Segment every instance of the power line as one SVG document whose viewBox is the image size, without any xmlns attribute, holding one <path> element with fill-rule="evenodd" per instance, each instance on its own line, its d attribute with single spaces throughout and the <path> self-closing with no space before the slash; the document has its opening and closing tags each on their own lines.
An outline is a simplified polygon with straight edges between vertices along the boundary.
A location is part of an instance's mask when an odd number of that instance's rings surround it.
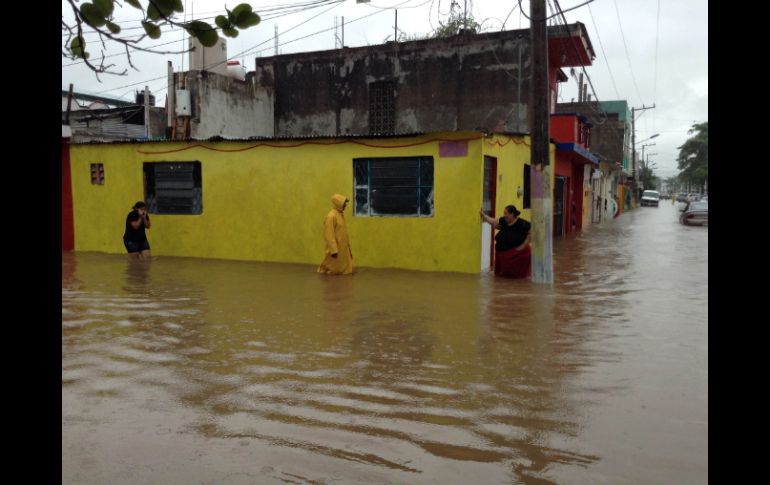
<svg viewBox="0 0 770 485">
<path fill-rule="evenodd" d="M 311 7 L 320 6 L 334 0 L 315 0 L 302 3 L 296 3 L 269 5 L 258 7 L 258 11 L 254 11 L 264 19 L 263 13 L 272 13 L 283 10 L 300 10 L 304 7 Z M 219 15 L 226 13 L 221 10 L 204 12 L 200 12 L 199 15 L 206 15 L 209 17 L 202 17 L 197 20 L 212 19 Z M 112 23 L 119 24 L 137 24 L 147 20 L 144 18 L 138 18 L 140 19 L 120 20 L 113 20 Z M 185 8 L 185 16 L 187 12 Z"/>
<path fill-rule="evenodd" d="M 569 30 L 569 25 L 563 11 L 560 6 L 558 0 L 554 0 L 559 15 L 563 23 L 561 26 L 567 35 L 574 50 L 575 50 L 576 58 L 580 60 L 580 53 L 575 40 L 571 34 Z M 598 104 L 599 98 L 597 93 L 594 87 L 590 77 L 584 66 L 579 66 L 582 70 L 586 78 L 594 96 Z M 579 88 L 582 89 L 582 86 Z"/>
<path fill-rule="evenodd" d="M 608 118 L 607 114 L 601 107 L 598 95 L 593 85 L 592 81 L 585 68 L 585 66 L 580 66 L 595 98 L 596 103 L 587 103 L 590 108 L 596 113 L 604 118 L 597 124 L 603 124 Z M 560 17 L 564 24 L 563 27 L 572 45 L 578 59 L 581 57 L 575 40 L 569 31 L 568 23 L 565 15 L 559 4 L 559 0 L 554 0 L 556 7 L 558 10 Z M 619 134 L 614 130 L 610 130 L 616 140 L 621 143 L 625 152 L 626 146 L 625 139 L 621 140 Z M 582 85 L 578 89 L 583 90 Z M 598 105 L 599 109 L 596 108 Z"/>
<path fill-rule="evenodd" d="M 655 53 L 654 72 L 653 101 L 653 105 L 655 105 L 657 90 L 658 66 L 658 50 L 659 38 L 660 16 L 660 0 L 658 0 L 657 7 L 656 33 Z M 653 113 L 653 121 L 656 118 Z"/>
<path fill-rule="evenodd" d="M 330 28 L 324 29 L 304 36 L 287 41 L 278 45 L 281 46 L 295 42 L 327 32 L 334 30 L 334 26 Z M 345 23 L 347 25 L 383 12 L 384 11 L 380 10 L 355 19 L 350 21 Z M 254 52 L 255 54 L 257 53 L 271 50 L 273 48 L 266 48 Z M 248 50 L 250 51 L 259 46 L 255 46 Z"/>
<path fill-rule="evenodd" d="M 605 59 L 605 63 L 607 67 L 617 98 L 620 99 L 620 95 L 613 75 L 611 70 L 609 62 L 604 49 L 603 44 L 599 35 L 598 27 L 593 15 L 589 4 L 588 8 L 597 37 L 603 55 Z"/>
<path fill-rule="evenodd" d="M 386 7 L 382 7 L 369 3 L 363 4 L 372 8 L 383 10 L 393 10 L 397 8 L 402 9 L 407 9 L 418 8 L 430 3 L 432 4 L 436 0 L 427 0 L 421 4 L 410 6 L 398 6 L 404 3 L 393 6 Z M 408 2 L 403 2 L 406 3 Z"/>
<path fill-rule="evenodd" d="M 553 14 L 542 19 L 536 19 L 539 21 L 546 21 L 551 19 L 560 15 L 562 16 L 566 12 L 571 11 L 591 3 L 596 0 L 589 0 L 585 2 L 576 6 L 570 8 L 566 10 L 562 10 L 559 6 L 559 11 Z M 528 16 L 521 7 L 522 0 L 518 0 L 519 6 L 521 8 L 521 12 L 528 20 L 532 21 L 533 19 Z M 552 7 L 552 11 L 554 10 Z"/>
<path fill-rule="evenodd" d="M 98 94 L 107 93 L 113 91 L 143 84 L 167 78 L 167 74 L 159 77 L 146 80 L 125 85 L 99 92 Z M 334 30 L 334 26 L 304 36 L 280 43 L 279 46 L 283 46 L 301 40 Z M 230 58 L 235 58 L 250 52 L 267 43 L 272 41 L 272 37 L 250 48 L 229 57 Z M 285 33 L 295 29 L 304 24 L 318 17 L 339 5 L 341 1 L 328 9 L 287 30 Z M 345 23 L 348 25 L 363 19 L 382 13 L 382 9 L 352 20 Z M 261 50 L 257 50 L 254 54 L 261 52 L 272 50 L 272 46 Z M 218 66 L 224 62 L 220 62 L 213 65 L 204 67 L 206 69 Z"/>
<path fill-rule="evenodd" d="M 126 54 L 127 53 L 123 52 L 118 53 L 104 56 L 97 58 L 91 60 L 93 61 L 97 61 L 109 58 L 120 56 L 125 56 Z M 146 47 L 148 49 L 152 49 L 179 42 L 178 40 L 171 41 Z M 84 61 L 78 61 L 62 65 L 62 67 L 67 67 L 84 64 Z"/>
<path fill-rule="evenodd" d="M 261 8 L 262 15 L 259 17 L 264 21 L 269 20 L 310 10 L 333 3 L 339 2 L 345 0 L 321 0 L 319 1 L 285 7 L 272 9 L 272 13 L 265 14 L 265 10 Z M 165 33 L 183 30 L 184 27 L 170 24 Z M 144 26 L 140 25 L 135 27 L 122 28 L 121 32 L 140 30 L 144 30 Z M 194 19 L 199 21 L 206 20 L 210 20 L 215 19 L 218 15 L 202 17 Z M 101 32 L 94 30 L 85 32 L 82 35 L 97 35 Z M 186 23 L 187 12 L 185 10 L 183 23 Z M 137 21 L 124 21 L 118 23 L 132 23 Z M 64 33 L 61 37 L 67 37 L 72 34 Z M 221 30 L 218 27 L 213 30 Z M 216 12 L 205 12 L 208 13 L 218 13 Z"/>
<path fill-rule="evenodd" d="M 623 30 L 621 20 L 617 3 L 617 0 L 613 0 L 614 2 L 616 12 L 620 29 L 622 39 L 626 55 L 628 61 L 633 83 L 640 101 L 644 100 L 643 99 L 638 88 L 635 76 L 633 70 Z"/>
<path fill-rule="evenodd" d="M 336 5 L 343 2 L 345 0 L 335 0 L 331 1 L 327 0 L 314 3 L 318 5 L 311 7 L 298 9 L 288 12 L 284 12 L 276 15 L 262 18 L 265 20 L 271 20 L 293 14 L 311 10 L 324 5 L 328 5 L 332 3 Z M 186 32 L 180 27 L 169 29 L 167 32 L 183 30 L 182 42 L 183 44 L 182 48 L 184 49 L 184 41 Z M 119 56 L 128 55 L 124 52 L 120 52 L 115 54 L 104 56 L 95 60 Z M 166 43 L 158 44 L 149 48 L 151 49 L 157 47 L 179 42 L 179 40 L 175 40 Z M 68 67 L 86 63 L 83 61 L 78 61 L 64 65 L 61 67 Z M 183 56 L 188 50 L 184 50 L 180 52 Z"/>
<path fill-rule="evenodd" d="M 290 28 L 283 32 L 283 35 L 317 18 L 340 5 L 344 0 L 339 0 L 329 8 Z M 244 50 L 233 56 L 228 57 L 231 59 L 244 55 L 252 51 L 258 47 L 267 43 L 274 39 L 270 38 L 248 49 Z M 334 27 L 317 32 L 319 33 L 334 30 Z M 211 66 L 207 66 L 207 68 L 216 67 L 224 62 L 220 62 Z M 284 45 L 289 42 L 278 44 L 278 46 Z M 372 14 L 381 13 L 381 11 L 378 11 Z M 346 23 L 348 24 L 352 23 L 356 20 Z"/>
</svg>

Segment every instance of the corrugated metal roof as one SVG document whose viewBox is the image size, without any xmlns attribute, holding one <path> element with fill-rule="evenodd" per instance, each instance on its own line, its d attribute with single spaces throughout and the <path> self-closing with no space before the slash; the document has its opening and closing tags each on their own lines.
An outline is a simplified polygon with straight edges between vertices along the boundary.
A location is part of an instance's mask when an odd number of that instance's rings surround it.
<svg viewBox="0 0 770 485">
<path fill-rule="evenodd" d="M 292 136 L 229 138 L 218 136 L 205 139 L 192 138 L 185 140 L 176 140 L 168 139 L 148 140 L 143 138 L 143 130 L 142 133 L 130 139 L 119 140 L 89 141 L 82 142 L 76 141 L 75 144 L 134 144 L 157 143 L 204 142 L 214 143 L 221 142 L 243 142 L 276 141 L 293 141 L 327 139 L 379 139 L 398 138 L 415 137 L 426 133 L 418 132 L 380 134 L 331 134 Z"/>
</svg>

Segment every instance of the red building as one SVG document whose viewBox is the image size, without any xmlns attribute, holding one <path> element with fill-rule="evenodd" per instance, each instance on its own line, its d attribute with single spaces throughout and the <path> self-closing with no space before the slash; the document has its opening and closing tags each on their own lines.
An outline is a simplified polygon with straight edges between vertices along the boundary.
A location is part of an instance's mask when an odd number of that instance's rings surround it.
<svg viewBox="0 0 770 485">
<path fill-rule="evenodd" d="M 590 129 L 591 125 L 584 116 L 574 113 L 553 113 L 551 117 L 551 138 L 556 146 L 555 164 L 554 171 L 555 176 L 553 198 L 553 224 L 554 236 L 558 237 L 582 229 L 584 214 L 584 205 L 586 200 L 591 200 L 586 192 L 588 184 L 584 184 L 586 176 L 590 176 L 590 171 L 586 167 L 598 167 L 599 161 L 597 157 L 589 152 L 590 144 Z"/>
<path fill-rule="evenodd" d="M 575 113 L 555 113 L 558 94 L 558 83 L 565 82 L 568 78 L 561 68 L 571 67 L 590 66 L 595 56 L 590 40 L 583 24 L 578 22 L 566 29 L 549 32 L 548 42 L 551 119 L 550 132 L 552 141 L 556 146 L 554 191 L 553 196 L 553 224 L 554 236 L 560 236 L 581 229 L 583 224 L 583 208 L 587 195 L 584 186 L 584 178 L 590 175 L 590 170 L 586 170 L 587 166 L 598 165 L 598 158 L 589 152 L 590 140 L 590 125 L 585 117 Z"/>
</svg>

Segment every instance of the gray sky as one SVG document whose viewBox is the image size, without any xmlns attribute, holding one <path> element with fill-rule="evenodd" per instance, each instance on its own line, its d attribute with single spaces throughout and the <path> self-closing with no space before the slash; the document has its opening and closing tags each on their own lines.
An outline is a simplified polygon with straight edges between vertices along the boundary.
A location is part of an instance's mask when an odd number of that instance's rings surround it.
<svg viewBox="0 0 770 485">
<path fill-rule="evenodd" d="M 568 22 L 582 22 L 586 25 L 597 56 L 592 66 L 585 67 L 600 100 L 626 99 L 634 107 L 657 105 L 655 109 L 646 111 L 637 118 L 637 140 L 641 141 L 658 132 L 660 136 L 646 143 L 657 143 L 644 149 L 657 164 L 656 174 L 665 178 L 676 174 L 677 148 L 688 138 L 687 131 L 691 124 L 708 120 L 708 0 L 596 0 L 588 5 L 566 13 Z M 227 39 L 229 57 L 250 50 L 238 58 L 252 71 L 255 57 L 273 55 L 274 24 L 279 26 L 279 51 L 285 53 L 331 49 L 335 47 L 334 31 L 330 30 L 295 42 L 290 41 L 334 26 L 334 16 L 345 17 L 345 44 L 350 47 L 381 43 L 393 35 L 394 11 L 391 7 L 400 5 L 398 12 L 398 28 L 408 33 L 427 33 L 448 15 L 452 1 L 443 0 L 372 0 L 370 4 L 358 4 L 351 0 L 269 20 L 269 6 L 305 3 L 309 0 L 253 0 L 249 2 L 265 19 L 261 24 L 244 31 L 235 39 Z M 167 61 L 172 60 L 176 71 L 189 64 L 186 55 L 132 54 L 132 62 L 140 71 L 130 70 L 122 46 L 108 44 L 105 53 L 118 69 L 129 68 L 127 76 L 101 75 L 101 84 L 86 66 L 62 58 L 62 89 L 73 83 L 76 91 L 133 99 L 134 91 L 148 84 L 157 97 L 157 103 L 162 105 L 165 97 Z M 487 32 L 500 30 L 507 16 L 506 29 L 528 28 L 528 22 L 518 7 L 518 0 L 468 0 L 468 9 Z M 195 18 L 214 16 L 224 12 L 224 5 L 232 8 L 241 1 L 201 0 L 186 0 L 188 16 L 192 11 Z M 125 4 L 124 9 L 116 8 L 116 20 L 125 31 L 120 35 L 137 34 L 144 31 L 124 29 L 139 27 L 141 12 Z M 159 40 L 144 39 L 141 46 L 149 46 L 176 41 L 158 49 L 179 51 L 182 47 L 182 31 L 165 31 Z M 577 97 L 577 81 L 571 78 L 560 86 L 560 102 L 568 102 Z M 94 59 L 101 57 L 102 45 L 94 41 L 87 48 Z M 582 4 L 586 0 L 559 0 L 563 10 Z M 65 19 L 72 19 L 70 3 L 62 0 L 62 13 Z M 524 13 L 529 13 L 529 0 L 523 0 Z M 458 0 L 459 8 L 463 8 L 464 0 Z"/>
</svg>

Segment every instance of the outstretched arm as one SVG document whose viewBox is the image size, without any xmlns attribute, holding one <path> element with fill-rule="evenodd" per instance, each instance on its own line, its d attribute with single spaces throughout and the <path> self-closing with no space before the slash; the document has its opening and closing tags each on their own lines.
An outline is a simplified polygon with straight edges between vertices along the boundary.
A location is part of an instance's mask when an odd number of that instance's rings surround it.
<svg viewBox="0 0 770 485">
<path fill-rule="evenodd" d="M 500 228 L 498 221 L 491 217 L 485 214 L 482 209 L 480 213 L 485 222 L 486 222 L 493 226 L 494 228 L 499 230 Z"/>
</svg>

